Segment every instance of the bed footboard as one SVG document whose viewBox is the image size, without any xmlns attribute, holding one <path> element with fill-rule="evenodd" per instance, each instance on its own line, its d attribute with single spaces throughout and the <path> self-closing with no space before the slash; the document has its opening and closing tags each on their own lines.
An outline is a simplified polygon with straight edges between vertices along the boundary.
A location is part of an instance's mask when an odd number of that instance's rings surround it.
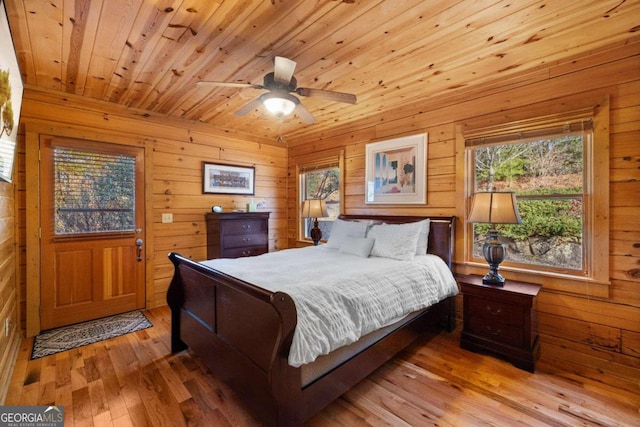
<svg viewBox="0 0 640 427">
<path fill-rule="evenodd" d="M 300 403 L 300 371 L 288 366 L 287 359 L 296 323 L 296 311 L 294 303 L 287 294 L 280 292 L 271 292 L 229 276 L 172 252 L 169 256 L 175 267 L 174 276 L 168 290 L 167 301 L 171 309 L 171 340 L 172 352 L 178 352 L 189 347 L 202 359 L 210 370 L 229 385 L 255 412 L 266 424 L 279 425 L 300 425 L 299 409 L 292 407 Z"/>
</svg>

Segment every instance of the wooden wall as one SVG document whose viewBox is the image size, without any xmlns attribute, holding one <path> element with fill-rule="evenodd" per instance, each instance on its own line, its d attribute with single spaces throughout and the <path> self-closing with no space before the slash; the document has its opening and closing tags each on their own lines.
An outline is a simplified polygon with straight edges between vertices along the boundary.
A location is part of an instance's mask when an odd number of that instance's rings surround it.
<svg viewBox="0 0 640 427">
<path fill-rule="evenodd" d="M 18 300 L 16 284 L 16 260 L 14 202 L 14 184 L 2 181 L 0 185 L 0 405 L 4 404 L 9 383 L 20 341 L 20 331 L 18 327 Z M 10 325 L 9 336 L 6 335 L 5 326 L 6 319 L 9 319 Z"/>
<path fill-rule="evenodd" d="M 75 96 L 26 88 L 22 107 L 21 128 L 23 133 L 19 156 L 22 167 L 17 186 L 18 226 L 20 237 L 18 242 L 21 277 L 25 278 L 25 223 L 25 173 L 38 174 L 34 166 L 24 163 L 25 141 L 37 143 L 37 134 L 48 134 L 108 142 L 139 145 L 145 148 L 147 177 L 146 181 L 147 217 L 151 218 L 146 228 L 147 259 L 147 287 L 146 304 L 148 309 L 166 304 L 166 291 L 174 268 L 166 257 L 172 250 L 197 260 L 206 259 L 206 240 L 205 215 L 216 203 L 228 211 L 246 207 L 250 196 L 202 194 L 202 161 L 255 166 L 256 176 L 256 201 L 264 201 L 270 214 L 270 250 L 276 250 L 286 244 L 286 148 L 273 142 L 217 129 L 203 124 L 177 120 L 123 108 L 112 104 L 92 101 Z M 21 326 L 25 330 L 26 308 L 28 297 L 25 281 L 18 282 Z M 161 223 L 161 213 L 173 213 L 173 223 Z"/>
<path fill-rule="evenodd" d="M 593 297 L 583 283 L 575 283 L 576 292 L 560 291 L 549 285 L 547 278 L 537 275 L 519 275 L 521 279 L 547 284 L 538 299 L 539 323 L 542 346 L 542 358 L 569 372 L 577 370 L 600 381 L 618 383 L 637 391 L 640 365 L 640 211 L 640 43 L 635 42 L 594 53 L 590 56 L 541 66 L 536 70 L 464 93 L 430 94 L 425 85 L 425 101 L 418 105 L 408 105 L 399 110 L 345 126 L 330 133 L 294 141 L 289 150 L 289 246 L 296 246 L 297 230 L 296 216 L 297 204 L 295 173 L 297 164 L 313 156 L 314 152 L 344 149 L 346 154 L 344 213 L 373 213 L 464 216 L 464 140 L 456 134 L 469 123 L 477 125 L 534 117 L 596 105 L 609 99 L 610 117 L 610 246 L 591 248 L 597 251 L 608 251 L 611 284 L 604 298 Z M 428 132 L 427 204 L 420 206 L 372 206 L 364 204 L 365 145 L 369 142 Z M 457 272 L 487 272 L 463 264 L 460 250 L 456 253 Z M 457 244 L 463 241 L 464 224 L 458 221 Z"/>
</svg>

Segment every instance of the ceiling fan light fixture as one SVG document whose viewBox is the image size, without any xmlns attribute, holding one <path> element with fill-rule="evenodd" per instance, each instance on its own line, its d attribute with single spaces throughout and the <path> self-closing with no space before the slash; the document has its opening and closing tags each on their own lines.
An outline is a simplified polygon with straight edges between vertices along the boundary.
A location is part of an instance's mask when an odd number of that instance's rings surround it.
<svg viewBox="0 0 640 427">
<path fill-rule="evenodd" d="M 267 93 L 261 96 L 263 104 L 269 112 L 279 117 L 285 116 L 291 113 L 299 102 L 297 98 L 287 93 Z"/>
</svg>

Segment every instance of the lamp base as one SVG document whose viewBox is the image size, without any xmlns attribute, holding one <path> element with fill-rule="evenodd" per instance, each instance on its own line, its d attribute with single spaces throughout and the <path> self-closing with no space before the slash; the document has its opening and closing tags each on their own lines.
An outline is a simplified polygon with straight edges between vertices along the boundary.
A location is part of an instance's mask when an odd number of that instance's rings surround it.
<svg viewBox="0 0 640 427">
<path fill-rule="evenodd" d="M 319 243 L 322 237 L 322 233 L 318 226 L 318 225 L 317 217 L 314 221 L 314 226 L 310 231 L 310 236 L 313 241 L 315 246 L 319 245 Z"/>
<path fill-rule="evenodd" d="M 504 286 L 505 278 L 498 273 L 500 263 L 506 258 L 506 246 L 498 240 L 498 234 L 496 230 L 492 228 L 489 232 L 488 237 L 483 247 L 483 253 L 485 260 L 489 263 L 490 271 L 483 277 L 483 284 L 495 286 Z"/>
<path fill-rule="evenodd" d="M 495 275 L 494 272 L 488 272 L 483 278 L 483 284 L 488 285 L 501 287 L 504 286 L 505 280 L 505 278 L 498 273 L 496 271 Z"/>
</svg>

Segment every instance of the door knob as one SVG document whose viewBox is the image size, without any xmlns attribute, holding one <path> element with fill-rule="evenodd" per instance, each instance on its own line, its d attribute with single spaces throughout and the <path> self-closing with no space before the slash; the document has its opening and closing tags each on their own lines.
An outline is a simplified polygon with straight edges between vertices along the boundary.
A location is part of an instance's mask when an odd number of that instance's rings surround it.
<svg viewBox="0 0 640 427">
<path fill-rule="evenodd" d="M 137 261 L 140 262 L 142 261 L 142 251 L 143 241 L 141 238 L 137 238 L 135 242 L 135 243 L 137 247 Z"/>
</svg>

